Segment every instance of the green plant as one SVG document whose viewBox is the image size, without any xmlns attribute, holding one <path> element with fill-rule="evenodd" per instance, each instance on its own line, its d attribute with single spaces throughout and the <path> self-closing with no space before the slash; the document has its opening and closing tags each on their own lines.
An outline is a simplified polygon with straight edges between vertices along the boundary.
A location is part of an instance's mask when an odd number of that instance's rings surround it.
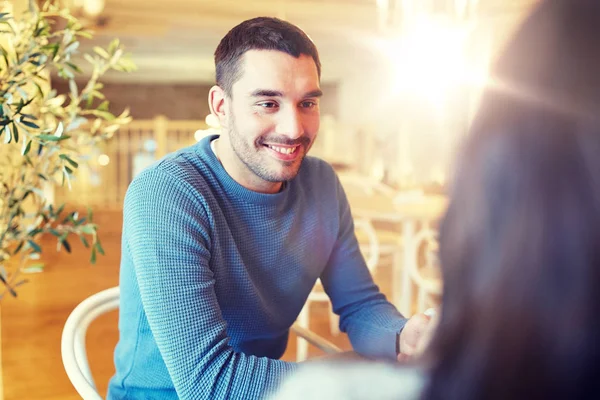
<svg viewBox="0 0 600 400">
<path fill-rule="evenodd" d="M 16 297 L 15 288 L 25 282 L 20 276 L 20 272 L 43 268 L 43 264 L 37 263 L 41 254 L 40 238 L 47 233 L 57 238 L 57 250 L 71 251 L 69 237 L 76 236 L 91 250 L 91 263 L 95 262 L 97 253 L 104 254 L 91 213 L 81 218 L 76 212 L 65 213 L 65 205 L 52 205 L 43 192 L 57 185 L 69 185 L 80 164 L 88 161 L 86 157 L 90 150 L 107 140 L 123 125 L 131 121 L 127 110 L 117 117 L 108 111 L 108 103 L 101 91 L 104 86 L 97 80 L 109 70 L 131 72 L 136 67 L 124 53 L 118 40 L 114 40 L 107 48 L 95 47 L 92 54 L 78 55 L 80 39 L 91 38 L 91 34 L 69 11 L 47 3 L 40 8 L 31 0 L 29 10 L 17 19 L 8 13 L 0 13 L 0 280 L 5 287 L 0 293 L 1 300 L 7 292 Z M 52 89 L 50 79 L 53 74 L 69 81 L 69 94 L 59 95 Z M 78 85 L 75 76 L 82 75 L 82 67 L 90 70 L 82 84 Z"/>
</svg>

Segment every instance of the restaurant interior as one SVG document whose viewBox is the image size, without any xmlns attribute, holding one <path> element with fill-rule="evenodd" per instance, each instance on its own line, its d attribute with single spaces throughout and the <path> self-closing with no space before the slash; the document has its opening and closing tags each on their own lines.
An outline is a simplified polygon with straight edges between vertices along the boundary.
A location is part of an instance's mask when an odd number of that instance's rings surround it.
<svg viewBox="0 0 600 400">
<path fill-rule="evenodd" d="M 98 47 L 107 48 L 116 38 L 135 67 L 128 71 L 107 71 L 100 79 L 108 103 L 104 110 L 116 116 L 128 109 L 131 119 L 114 129 L 109 138 L 88 149 L 68 185 L 56 185 L 44 193 L 50 201 L 81 213 L 92 210 L 103 249 L 92 266 L 88 247 L 74 238 L 68 251 L 56 249 L 56 239 L 49 234 L 40 239 L 41 257 L 38 263 L 22 272 L 27 282 L 16 288 L 16 296 L 4 293 L 0 311 L 1 399 L 67 400 L 80 398 L 65 370 L 61 344 L 65 324 L 75 307 L 88 297 L 119 285 L 123 201 L 130 182 L 143 170 L 166 155 L 220 132 L 219 120 L 210 112 L 207 99 L 211 86 L 215 84 L 214 50 L 223 36 L 241 21 L 258 16 L 272 16 L 295 23 L 308 34 L 319 50 L 322 66 L 319 134 L 309 154 L 332 164 L 348 196 L 360 246 L 374 280 L 389 300 L 407 317 L 439 305 L 443 288 L 437 254 L 437 228 L 448 203 L 448 184 L 452 178 L 456 152 L 469 128 L 484 86 L 489 83 L 489 68 L 518 23 L 537 1 L 533 0 L 169 0 L 54 0 L 55 5 L 67 9 L 95 34 L 90 38 L 81 38 L 77 54 L 98 54 Z M 118 339 L 118 310 L 113 309 L 95 318 L 84 339 L 89 365 L 99 393 L 105 396 L 109 378 L 114 374 L 113 351 Z M 295 325 L 344 350 L 352 349 L 347 336 L 339 330 L 337 317 L 318 281 Z M 323 351 L 292 331 L 283 360 L 300 361 L 321 355 Z M 0 1 L 4 10 L 17 17 L 30 6 L 28 0 Z M 68 79 L 53 73 L 47 83 L 60 95 L 72 91 Z M 93 71 L 84 63 L 74 79 L 82 88 Z"/>
</svg>

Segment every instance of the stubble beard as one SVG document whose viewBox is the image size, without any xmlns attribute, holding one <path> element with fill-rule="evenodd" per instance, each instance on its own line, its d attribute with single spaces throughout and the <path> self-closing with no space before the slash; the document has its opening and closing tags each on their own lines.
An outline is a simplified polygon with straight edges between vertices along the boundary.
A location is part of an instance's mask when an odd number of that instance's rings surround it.
<svg viewBox="0 0 600 400">
<path fill-rule="evenodd" d="M 276 183 L 288 181 L 292 179 L 298 174 L 299 170 L 309 148 L 310 141 L 307 137 L 303 137 L 295 141 L 295 144 L 301 144 L 297 150 L 303 152 L 301 158 L 291 161 L 282 161 L 276 160 L 265 154 L 260 154 L 267 151 L 261 144 L 267 139 L 262 137 L 256 139 L 251 145 L 246 141 L 237 129 L 233 113 L 230 113 L 228 122 L 229 128 L 229 136 L 232 148 L 238 159 L 250 171 L 259 178 L 267 182 Z M 284 167 L 283 170 L 275 171 L 273 167 L 269 168 L 269 164 L 274 164 L 276 163 Z M 279 139 L 274 141 L 280 144 L 291 144 L 289 140 L 283 139 Z M 293 167 L 296 163 L 297 167 Z"/>
</svg>

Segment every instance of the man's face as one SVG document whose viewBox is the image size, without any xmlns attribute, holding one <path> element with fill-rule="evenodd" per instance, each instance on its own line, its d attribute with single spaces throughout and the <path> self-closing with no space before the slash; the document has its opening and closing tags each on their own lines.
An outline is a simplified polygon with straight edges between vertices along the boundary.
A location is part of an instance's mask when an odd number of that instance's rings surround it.
<svg viewBox="0 0 600 400">
<path fill-rule="evenodd" d="M 267 50 L 252 50 L 245 53 L 240 61 L 242 73 L 240 79 L 233 84 L 231 98 L 226 99 L 227 122 L 223 129 L 225 134 L 229 136 L 230 146 L 222 146 L 224 151 L 233 151 L 235 155 L 231 154 L 235 171 L 228 171 L 246 187 L 261 189 L 294 178 L 297 174 L 303 160 L 315 140 L 320 124 L 319 99 L 321 94 L 317 69 L 312 57 L 305 55 L 296 58 L 283 52 Z"/>
</svg>

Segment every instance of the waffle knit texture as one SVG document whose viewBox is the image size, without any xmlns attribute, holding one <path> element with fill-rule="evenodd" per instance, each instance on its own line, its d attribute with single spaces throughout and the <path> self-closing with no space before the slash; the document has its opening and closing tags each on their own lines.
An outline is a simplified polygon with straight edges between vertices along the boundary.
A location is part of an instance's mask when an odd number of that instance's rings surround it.
<svg viewBox="0 0 600 400">
<path fill-rule="evenodd" d="M 133 180 L 125 197 L 120 280 L 121 293 L 119 323 L 120 337 L 114 356 L 116 371 L 109 384 L 108 399 L 260 399 L 276 390 L 282 379 L 297 369 L 297 364 L 278 360 L 286 349 L 289 331 L 319 276 L 340 320 L 340 329 L 348 334 L 355 351 L 366 356 L 395 359 L 395 337 L 406 321 L 387 300 L 374 283 L 359 249 L 349 206 L 342 188 L 332 168 L 321 159 L 306 157 L 298 174 L 278 194 L 261 194 L 242 187 L 228 175 L 210 148 L 211 136 L 194 145 L 166 157 L 144 171 Z"/>
</svg>

